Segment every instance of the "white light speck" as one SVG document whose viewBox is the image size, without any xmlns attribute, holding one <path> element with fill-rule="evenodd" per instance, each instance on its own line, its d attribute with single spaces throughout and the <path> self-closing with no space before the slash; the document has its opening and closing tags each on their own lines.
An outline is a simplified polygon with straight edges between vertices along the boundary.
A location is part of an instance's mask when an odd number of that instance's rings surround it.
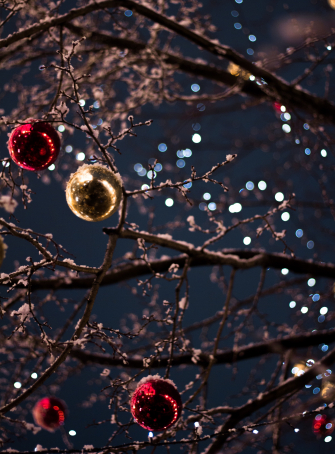
<svg viewBox="0 0 335 454">
<path fill-rule="evenodd" d="M 328 310 L 328 308 L 326 307 L 322 307 L 320 310 L 320 314 L 323 315 L 327 314 Z"/>
<path fill-rule="evenodd" d="M 327 157 L 327 151 L 324 149 L 323 148 L 320 152 L 321 156 L 323 157 Z"/>
<path fill-rule="evenodd" d="M 73 147 L 71 145 L 67 145 L 65 148 L 65 150 L 67 153 L 71 153 L 73 151 Z"/>
<path fill-rule="evenodd" d="M 82 107 L 85 106 L 86 102 L 84 99 L 82 99 L 79 101 L 79 105 Z"/>
<path fill-rule="evenodd" d="M 308 312 L 308 307 L 304 306 L 301 308 L 301 313 L 305 314 L 306 313 Z"/>
<path fill-rule="evenodd" d="M 248 237 L 244 237 L 243 242 L 245 245 L 249 245 L 251 242 L 251 238 L 247 236 Z"/>
<path fill-rule="evenodd" d="M 249 79 L 252 81 L 256 80 L 255 79 L 255 76 L 254 75 L 250 75 Z"/>
<path fill-rule="evenodd" d="M 329 442 L 333 439 L 332 438 L 331 436 L 327 436 L 324 440 L 325 442 Z"/>
<path fill-rule="evenodd" d="M 36 372 L 34 372 L 31 374 L 31 378 L 36 379 L 37 379 L 38 375 Z"/>
<path fill-rule="evenodd" d="M 287 212 L 283 212 L 281 216 L 281 219 L 286 222 L 287 221 L 290 219 L 290 214 Z"/>
<path fill-rule="evenodd" d="M 74 430 L 70 430 L 69 433 L 70 436 L 75 436 L 76 435 L 76 431 Z"/>
<path fill-rule="evenodd" d="M 289 272 L 290 271 L 286 268 L 283 268 L 281 271 L 281 272 L 283 275 L 287 275 Z"/>
<path fill-rule="evenodd" d="M 284 200 L 284 194 L 281 192 L 277 192 L 275 195 L 275 200 L 278 202 L 280 202 Z"/>
<path fill-rule="evenodd" d="M 64 125 L 59 125 L 58 128 L 59 133 L 60 132 L 64 132 L 65 130 L 65 129 Z"/>
<path fill-rule="evenodd" d="M 286 124 L 284 124 L 282 125 L 282 129 L 285 133 L 289 133 L 291 132 L 291 128 L 290 125 Z"/>
<path fill-rule="evenodd" d="M 309 287 L 313 287 L 316 283 L 316 280 L 314 278 L 310 278 L 307 282 L 307 284 Z"/>
<path fill-rule="evenodd" d="M 289 307 L 292 308 L 296 307 L 296 302 L 295 301 L 291 301 L 289 304 Z"/>
<path fill-rule="evenodd" d="M 171 198 L 167 198 L 165 201 L 165 205 L 168 207 L 172 207 L 174 203 L 173 199 Z"/>
<path fill-rule="evenodd" d="M 86 156 L 85 157 L 85 153 L 81 152 L 80 152 L 76 155 L 76 159 L 79 161 L 84 161 Z"/>
<path fill-rule="evenodd" d="M 261 180 L 260 182 L 259 180 L 258 187 L 259 189 L 263 191 L 264 190 L 267 188 L 267 185 L 265 181 Z"/>
<path fill-rule="evenodd" d="M 198 133 L 194 134 L 193 133 L 192 140 L 195 143 L 199 143 L 201 142 L 201 138 L 200 134 L 196 134 Z"/>
<path fill-rule="evenodd" d="M 19 382 L 15 382 L 14 385 L 15 388 L 17 389 L 21 388 L 22 384 Z"/>
</svg>

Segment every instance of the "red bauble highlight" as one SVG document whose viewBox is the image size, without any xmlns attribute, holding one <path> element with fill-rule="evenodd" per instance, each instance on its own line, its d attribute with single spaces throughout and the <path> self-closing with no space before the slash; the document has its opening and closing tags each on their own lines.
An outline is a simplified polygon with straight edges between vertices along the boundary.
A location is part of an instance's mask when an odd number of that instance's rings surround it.
<svg viewBox="0 0 335 454">
<path fill-rule="evenodd" d="M 313 422 L 313 432 L 318 435 L 325 436 L 325 435 L 329 435 L 333 432 L 335 427 L 333 422 L 328 416 L 324 415 L 318 414 L 315 418 Z"/>
<path fill-rule="evenodd" d="M 35 122 L 35 120 L 31 120 L 31 123 L 21 125 L 13 130 L 8 141 L 8 147 L 10 155 L 14 162 L 20 167 L 27 170 L 35 171 L 42 170 L 46 168 L 56 161 L 60 150 L 60 140 L 57 132 L 50 124 L 43 122 Z"/>
<path fill-rule="evenodd" d="M 151 431 L 163 431 L 175 423 L 180 416 L 182 409 L 182 403 L 180 395 L 176 388 L 169 380 L 154 379 L 148 379 L 142 383 L 140 382 L 131 399 L 131 412 L 136 422 L 142 427 Z"/>
<path fill-rule="evenodd" d="M 38 401 L 34 407 L 32 412 L 36 424 L 45 429 L 51 432 L 55 431 L 59 427 L 64 424 L 65 418 L 67 414 L 67 409 L 65 403 L 61 400 L 55 397 L 46 397 Z"/>
</svg>

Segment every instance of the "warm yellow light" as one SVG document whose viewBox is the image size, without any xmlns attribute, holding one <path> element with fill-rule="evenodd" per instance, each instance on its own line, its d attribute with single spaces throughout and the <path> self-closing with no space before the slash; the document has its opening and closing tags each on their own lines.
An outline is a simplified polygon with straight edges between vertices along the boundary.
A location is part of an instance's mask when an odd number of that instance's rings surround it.
<svg viewBox="0 0 335 454">
<path fill-rule="evenodd" d="M 237 77 L 241 76 L 244 80 L 248 80 L 250 76 L 250 73 L 245 70 L 244 70 L 239 66 L 235 64 L 232 62 L 230 62 L 228 66 L 228 72 L 232 75 L 233 75 Z"/>
<path fill-rule="evenodd" d="M 335 9 L 335 0 L 328 0 L 329 6 L 334 9 Z"/>
</svg>

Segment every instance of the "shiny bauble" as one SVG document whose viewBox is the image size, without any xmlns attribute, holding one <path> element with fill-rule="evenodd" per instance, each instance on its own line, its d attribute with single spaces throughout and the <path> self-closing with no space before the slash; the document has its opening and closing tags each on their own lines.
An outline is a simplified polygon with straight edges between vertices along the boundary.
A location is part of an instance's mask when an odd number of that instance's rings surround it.
<svg viewBox="0 0 335 454">
<path fill-rule="evenodd" d="M 32 412 L 35 423 L 44 429 L 48 430 L 49 432 L 53 432 L 62 425 L 64 424 L 65 418 L 67 414 L 67 409 L 65 403 L 61 400 L 55 397 L 45 397 L 38 401 L 35 405 Z"/>
<path fill-rule="evenodd" d="M 58 156 L 60 149 L 60 139 L 57 132 L 50 124 L 43 122 L 37 122 L 34 120 L 30 120 L 30 122 L 19 126 L 12 131 L 8 143 L 8 147 L 11 158 L 21 168 L 32 171 L 37 171 L 45 169 L 55 162 Z"/>
<path fill-rule="evenodd" d="M 331 434 L 334 430 L 335 427 L 333 422 L 328 416 L 324 415 L 318 414 L 315 418 L 313 422 L 313 432 L 318 435 L 323 436 L 327 436 Z"/>
<path fill-rule="evenodd" d="M 163 431 L 175 423 L 180 416 L 182 409 L 182 403 L 180 395 L 178 391 L 170 380 L 165 380 L 154 376 L 141 380 L 131 399 L 131 412 L 136 422 L 142 427 L 151 431 Z"/>
<path fill-rule="evenodd" d="M 87 221 L 97 222 L 106 219 L 116 212 L 120 204 L 122 196 L 122 184 L 121 177 L 102 165 L 96 164 L 92 165 L 84 165 L 79 168 L 76 173 L 72 174 L 66 188 L 66 199 L 69 206 L 75 215 Z"/>
</svg>

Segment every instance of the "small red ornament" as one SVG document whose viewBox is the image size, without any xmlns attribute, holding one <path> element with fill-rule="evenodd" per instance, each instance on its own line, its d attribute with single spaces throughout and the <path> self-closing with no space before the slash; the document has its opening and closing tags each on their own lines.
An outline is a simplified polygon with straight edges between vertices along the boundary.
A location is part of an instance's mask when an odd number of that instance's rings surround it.
<svg viewBox="0 0 335 454">
<path fill-rule="evenodd" d="M 36 122 L 36 120 L 28 120 L 31 122 L 19 126 L 12 131 L 8 143 L 9 153 L 14 162 L 21 168 L 33 171 L 43 170 L 56 161 L 60 150 L 60 140 L 57 132 L 50 124 L 43 122 Z"/>
<path fill-rule="evenodd" d="M 55 397 L 46 397 L 38 401 L 34 407 L 32 412 L 36 424 L 45 429 L 51 432 L 55 431 L 58 427 L 64 424 L 66 413 L 67 415 L 67 409 L 65 403 L 61 400 Z"/>
<path fill-rule="evenodd" d="M 182 409 L 182 403 L 180 395 L 178 391 L 170 380 L 161 379 L 158 375 L 141 380 L 131 399 L 131 412 L 136 422 L 142 427 L 151 431 L 163 431 L 175 423 L 180 416 Z"/>
<path fill-rule="evenodd" d="M 333 422 L 328 416 L 324 415 L 318 414 L 315 418 L 313 422 L 313 431 L 314 433 L 322 436 L 329 435 L 333 432 L 335 427 Z"/>
</svg>

